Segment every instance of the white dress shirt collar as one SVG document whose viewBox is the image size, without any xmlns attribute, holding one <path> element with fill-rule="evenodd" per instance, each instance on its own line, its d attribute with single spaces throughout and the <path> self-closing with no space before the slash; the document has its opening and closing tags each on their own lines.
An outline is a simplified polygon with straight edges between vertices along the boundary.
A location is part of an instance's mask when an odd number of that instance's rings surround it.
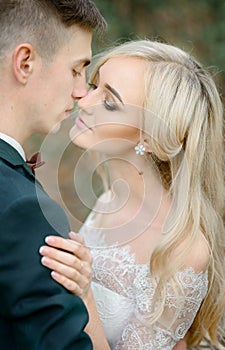
<svg viewBox="0 0 225 350">
<path fill-rule="evenodd" d="M 0 139 L 1 139 L 9 144 L 20 154 L 22 158 L 26 161 L 26 158 L 25 153 L 21 145 L 13 138 L 5 134 L 0 132 Z"/>
</svg>

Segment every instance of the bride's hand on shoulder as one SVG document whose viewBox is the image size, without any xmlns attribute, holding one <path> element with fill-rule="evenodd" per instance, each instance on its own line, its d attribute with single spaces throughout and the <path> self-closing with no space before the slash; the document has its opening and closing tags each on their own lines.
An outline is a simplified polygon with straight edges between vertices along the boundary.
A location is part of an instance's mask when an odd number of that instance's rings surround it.
<svg viewBox="0 0 225 350">
<path fill-rule="evenodd" d="M 48 236 L 45 240 L 47 244 L 41 247 L 39 251 L 42 256 L 41 262 L 46 267 L 52 270 L 51 274 L 53 279 L 63 286 L 72 293 L 84 299 L 87 295 L 90 287 L 92 275 L 92 257 L 88 248 L 85 244 L 81 235 L 70 232 L 69 235 L 70 239 L 63 238 L 58 236 Z"/>
</svg>

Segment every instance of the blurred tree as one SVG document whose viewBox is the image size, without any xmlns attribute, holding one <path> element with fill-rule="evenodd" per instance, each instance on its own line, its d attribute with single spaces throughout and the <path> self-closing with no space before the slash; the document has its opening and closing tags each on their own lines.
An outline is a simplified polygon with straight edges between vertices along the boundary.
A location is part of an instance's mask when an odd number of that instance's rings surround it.
<svg viewBox="0 0 225 350">
<path fill-rule="evenodd" d="M 190 52 L 202 62 L 206 66 L 211 68 L 220 89 L 225 91 L 225 75 L 224 71 L 225 53 L 225 0 L 158 0 L 96 0 L 95 2 L 107 20 L 108 24 L 108 31 L 105 40 L 104 46 L 109 46 L 117 42 L 118 39 L 123 41 L 128 39 L 143 38 L 155 39 L 176 45 Z M 99 50 L 99 46 L 95 44 L 94 51 Z"/>
</svg>

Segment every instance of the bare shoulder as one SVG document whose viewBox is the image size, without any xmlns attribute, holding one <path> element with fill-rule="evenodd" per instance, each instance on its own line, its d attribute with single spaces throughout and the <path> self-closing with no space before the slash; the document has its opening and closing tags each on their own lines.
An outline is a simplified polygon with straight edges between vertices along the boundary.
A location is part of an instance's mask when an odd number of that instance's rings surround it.
<svg viewBox="0 0 225 350">
<path fill-rule="evenodd" d="M 208 244 L 208 243 L 202 232 L 200 232 L 199 235 L 198 239 L 193 243 L 190 249 L 187 250 L 188 244 L 187 245 L 187 240 L 184 240 L 176 249 L 177 254 L 178 253 L 182 250 L 186 250 L 188 251 L 187 252 L 184 262 L 184 266 L 187 267 L 192 267 L 196 273 L 199 272 L 204 272 L 208 268 L 210 257 L 210 250 Z"/>
</svg>

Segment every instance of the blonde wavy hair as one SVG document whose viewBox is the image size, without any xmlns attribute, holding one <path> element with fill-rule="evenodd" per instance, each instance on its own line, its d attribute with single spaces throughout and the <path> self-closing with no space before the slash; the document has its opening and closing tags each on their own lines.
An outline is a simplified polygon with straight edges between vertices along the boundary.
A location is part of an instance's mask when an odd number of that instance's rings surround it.
<svg viewBox="0 0 225 350">
<path fill-rule="evenodd" d="M 99 68 L 109 59 L 122 56 L 140 58 L 149 64 L 145 74 L 145 93 L 143 107 L 145 111 L 150 111 L 156 116 L 160 116 L 157 123 L 153 123 L 148 113 L 144 113 L 144 131 L 152 153 L 151 158 L 158 168 L 164 185 L 171 195 L 174 209 L 169 214 L 169 224 L 166 229 L 166 233 L 154 251 L 150 262 L 151 270 L 157 281 L 157 291 L 156 296 L 165 301 L 165 286 L 168 279 L 175 279 L 175 273 L 180 267 L 202 232 L 207 240 L 210 253 L 208 272 L 209 285 L 208 292 L 201 306 L 190 330 L 189 342 L 190 346 L 199 344 L 203 337 L 209 336 L 213 344 L 217 345 L 222 331 L 219 327 L 225 308 L 225 232 L 223 223 L 224 207 L 223 150 L 223 107 L 218 91 L 212 78 L 190 55 L 175 47 L 167 44 L 145 40 L 138 40 L 125 43 L 109 50 L 97 56 L 92 67 L 91 81 L 95 80 Z M 174 249 L 185 240 L 186 247 L 175 258 L 170 259 Z M 155 321 L 159 318 L 163 311 L 163 307 L 154 316 Z"/>
</svg>

